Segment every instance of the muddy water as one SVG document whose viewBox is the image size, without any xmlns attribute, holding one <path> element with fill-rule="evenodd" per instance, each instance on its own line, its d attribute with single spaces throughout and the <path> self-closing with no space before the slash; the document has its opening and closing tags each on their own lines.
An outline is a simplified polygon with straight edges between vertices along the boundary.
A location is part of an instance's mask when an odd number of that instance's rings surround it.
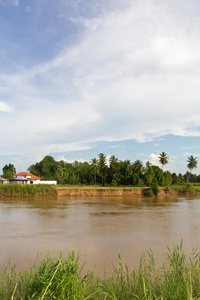
<svg viewBox="0 0 200 300">
<path fill-rule="evenodd" d="M 35 260 L 37 253 L 44 253 L 50 250 L 56 255 L 61 249 L 63 252 L 67 249 L 72 250 L 75 246 L 76 252 L 80 251 L 82 261 L 86 261 L 86 267 L 93 267 L 95 264 L 100 273 L 104 267 L 104 263 L 116 262 L 119 249 L 122 256 L 130 266 L 134 266 L 138 265 L 140 257 L 143 251 L 150 248 L 153 250 L 156 257 L 162 256 L 166 249 L 166 245 L 171 247 L 182 239 L 185 250 L 189 252 L 193 248 L 198 247 L 200 250 L 200 198 L 196 198 L 190 199 L 186 198 L 157 200 L 151 199 L 100 198 L 64 198 L 57 199 L 28 200 L 16 199 L 0 199 L 0 269 L 4 263 L 7 263 L 10 257 L 15 260 L 18 267 L 21 268 Z"/>
</svg>

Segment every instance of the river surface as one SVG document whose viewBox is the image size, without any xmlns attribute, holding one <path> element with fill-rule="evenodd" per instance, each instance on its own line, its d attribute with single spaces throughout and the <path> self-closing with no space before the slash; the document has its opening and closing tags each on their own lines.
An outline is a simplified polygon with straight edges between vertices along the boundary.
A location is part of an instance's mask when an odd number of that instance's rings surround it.
<svg viewBox="0 0 200 300">
<path fill-rule="evenodd" d="M 62 250 L 63 252 L 75 248 L 77 253 L 80 251 L 81 261 L 86 262 L 86 268 L 92 268 L 95 264 L 98 271 L 102 272 L 105 262 L 107 266 L 112 262 L 116 262 L 119 251 L 126 262 L 130 267 L 138 265 L 142 252 L 148 249 L 152 249 L 156 257 L 162 257 L 166 250 L 166 246 L 172 247 L 183 239 L 183 245 L 185 250 L 189 252 L 197 247 L 200 249 L 200 198 L 157 199 L 145 198 L 140 199 L 134 198 L 112 198 L 108 197 L 104 198 L 71 198 L 64 197 L 57 199 L 0 199 L 0 270 L 3 265 L 8 263 L 9 258 L 15 261 L 18 267 L 22 268 L 36 259 L 38 253 L 44 253 L 50 250 L 56 255 Z"/>
</svg>

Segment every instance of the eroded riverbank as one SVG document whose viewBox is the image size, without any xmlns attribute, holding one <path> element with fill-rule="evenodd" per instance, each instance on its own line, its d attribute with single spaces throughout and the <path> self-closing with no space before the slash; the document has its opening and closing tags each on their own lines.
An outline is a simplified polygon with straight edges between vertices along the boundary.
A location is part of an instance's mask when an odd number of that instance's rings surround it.
<svg viewBox="0 0 200 300">
<path fill-rule="evenodd" d="M 125 197 L 129 196 L 134 197 L 140 197 L 149 196 L 148 192 L 148 188 L 106 188 L 108 187 L 101 188 L 97 187 L 93 188 L 81 187 L 75 187 L 71 186 L 73 187 L 57 187 L 57 196 L 94 196 L 98 196 L 102 197 L 107 196 L 118 196 Z M 181 195 L 196 195 L 196 196 L 200 195 L 200 190 L 189 191 L 179 188 L 160 188 L 160 192 L 153 196 L 160 197 L 177 197 Z"/>
</svg>

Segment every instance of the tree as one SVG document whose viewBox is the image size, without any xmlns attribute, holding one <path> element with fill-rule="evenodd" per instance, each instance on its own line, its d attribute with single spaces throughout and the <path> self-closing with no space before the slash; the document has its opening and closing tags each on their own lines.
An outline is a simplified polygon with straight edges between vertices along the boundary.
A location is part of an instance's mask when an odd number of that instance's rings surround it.
<svg viewBox="0 0 200 300">
<path fill-rule="evenodd" d="M 4 174 L 4 178 L 8 179 L 9 180 L 13 179 L 13 175 L 11 171 L 7 171 L 5 175 Z"/>
<path fill-rule="evenodd" d="M 92 158 L 94 159 L 91 159 L 90 164 L 91 162 L 91 168 L 94 175 L 94 183 L 96 187 L 96 175 L 99 174 L 99 168 L 98 163 L 96 158 Z"/>
<path fill-rule="evenodd" d="M 177 184 L 178 182 L 178 177 L 176 173 L 172 173 L 172 184 Z"/>
<path fill-rule="evenodd" d="M 193 172 L 191 171 L 195 168 L 197 168 L 198 162 L 197 157 L 193 157 L 193 155 L 189 156 L 191 157 L 188 157 L 187 163 L 188 162 L 187 166 L 190 171 L 191 174 Z"/>
<path fill-rule="evenodd" d="M 132 176 L 132 183 L 134 186 L 138 186 L 140 183 L 140 179 L 137 173 L 134 173 Z"/>
<path fill-rule="evenodd" d="M 146 171 L 150 168 L 152 164 L 148 161 L 146 163 L 146 168 L 145 169 Z"/>
<path fill-rule="evenodd" d="M 171 171 L 165 171 L 164 173 L 165 181 L 165 185 L 167 185 L 167 186 L 172 184 L 172 176 L 170 172 Z"/>
<path fill-rule="evenodd" d="M 58 161 L 58 168 L 57 166 L 58 171 L 58 175 L 62 180 L 62 185 L 64 181 L 64 178 L 68 179 L 69 174 L 68 174 L 65 163 L 62 159 L 59 163 Z"/>
<path fill-rule="evenodd" d="M 163 175 L 163 170 L 161 169 L 157 166 L 153 166 L 151 167 L 153 170 L 155 175 L 154 180 L 154 182 L 157 182 L 159 186 L 164 186 L 165 182 L 164 173 Z"/>
<path fill-rule="evenodd" d="M 111 182 L 114 182 L 114 185 L 116 180 L 116 183 L 120 181 L 120 174 L 119 170 L 120 166 L 118 159 L 119 158 L 117 158 L 113 155 L 112 155 L 109 160 L 110 166 L 109 171 Z"/>
<path fill-rule="evenodd" d="M 16 170 L 13 164 L 9 163 L 9 165 L 6 164 L 3 168 L 2 171 L 3 169 L 3 177 L 7 178 L 6 177 L 6 173 L 9 172 L 12 174 L 12 178 L 13 176 L 16 172 Z"/>
<path fill-rule="evenodd" d="M 145 175 L 145 181 L 148 186 L 151 186 L 153 183 L 155 176 L 155 174 L 152 166 L 148 167 L 148 168 Z"/>
<path fill-rule="evenodd" d="M 167 164 L 168 164 L 169 160 L 169 156 L 166 154 L 168 153 L 162 152 L 159 154 L 159 161 L 162 166 L 162 170 L 163 168 L 163 166 Z"/>
<path fill-rule="evenodd" d="M 52 156 L 45 156 L 40 162 L 35 164 L 36 165 L 31 165 L 28 169 L 29 172 L 46 180 L 52 180 L 57 178 L 57 163 Z"/>
<path fill-rule="evenodd" d="M 106 156 L 102 153 L 101 152 L 98 156 L 98 162 L 99 170 L 101 174 L 102 180 L 102 185 L 105 185 L 105 180 L 106 164 Z"/>
<path fill-rule="evenodd" d="M 131 160 L 126 160 L 125 162 L 124 160 L 125 168 L 125 172 L 127 176 L 131 176 L 133 174 L 133 170 L 132 165 L 130 161 Z"/>
<path fill-rule="evenodd" d="M 144 169 L 142 162 L 140 160 L 136 160 L 133 164 L 133 169 L 134 173 L 138 174 L 139 177 L 140 173 L 141 175 Z"/>
<path fill-rule="evenodd" d="M 188 162 L 187 166 L 190 171 L 190 174 L 188 174 L 188 182 L 190 181 L 190 177 L 192 173 L 192 170 L 195 168 L 197 168 L 198 162 L 197 157 L 194 157 L 192 154 L 190 157 L 189 155 L 187 162 Z"/>
</svg>

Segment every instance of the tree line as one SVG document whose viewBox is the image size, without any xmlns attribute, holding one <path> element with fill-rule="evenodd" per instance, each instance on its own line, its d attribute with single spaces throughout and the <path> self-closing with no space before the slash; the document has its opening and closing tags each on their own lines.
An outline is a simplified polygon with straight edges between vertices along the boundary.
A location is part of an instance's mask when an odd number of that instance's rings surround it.
<svg viewBox="0 0 200 300">
<path fill-rule="evenodd" d="M 180 173 L 178 174 L 163 170 L 169 161 L 168 153 L 162 152 L 159 155 L 159 161 L 161 165 L 161 168 L 151 164 L 148 160 L 145 165 L 139 160 L 132 162 L 129 160 L 121 161 L 113 155 L 107 160 L 105 154 L 100 153 L 97 158 L 93 158 L 90 162 L 82 162 L 74 161 L 73 163 L 69 163 L 62 160 L 57 162 L 52 156 L 45 156 L 41 161 L 31 165 L 28 169 L 29 172 L 45 180 L 57 180 L 59 184 L 69 184 L 74 185 L 81 184 L 109 186 L 150 186 L 155 183 L 160 186 L 175 184 L 179 184 L 181 185 L 187 182 L 200 183 L 200 175 L 193 174 L 192 172 L 197 166 L 198 162 L 197 158 L 191 155 L 187 160 L 188 171 L 184 175 Z M 3 177 L 10 179 L 17 172 L 13 164 L 3 166 Z"/>
</svg>

